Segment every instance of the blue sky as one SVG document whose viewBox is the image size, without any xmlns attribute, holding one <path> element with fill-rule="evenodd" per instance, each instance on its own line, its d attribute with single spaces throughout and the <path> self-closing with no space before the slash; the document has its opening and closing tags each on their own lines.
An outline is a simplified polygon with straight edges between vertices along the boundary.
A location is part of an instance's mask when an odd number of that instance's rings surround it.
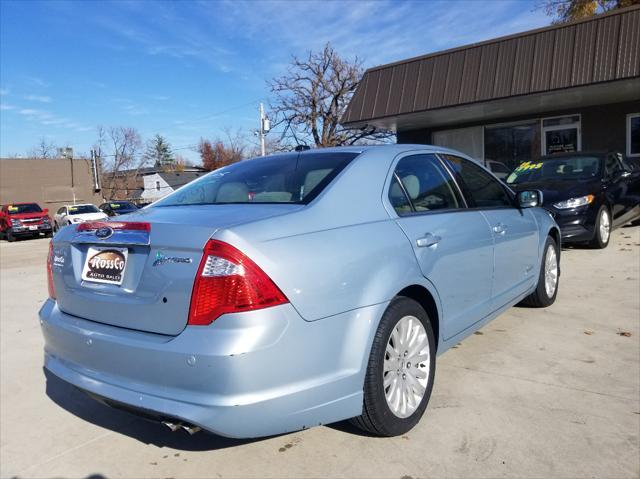
<svg viewBox="0 0 640 479">
<path fill-rule="evenodd" d="M 27 153 L 43 137 L 56 144 L 73 146 L 76 152 L 87 152 L 96 139 L 96 125 L 136 127 L 145 139 L 159 132 L 167 138 L 176 150 L 193 161 L 198 156 L 188 148 L 202 138 L 222 137 L 224 127 L 249 131 L 257 126 L 257 102 L 269 100 L 267 80 L 284 73 L 291 55 L 304 55 L 306 51 L 319 49 L 328 41 L 345 57 L 359 56 L 368 67 L 550 24 L 550 19 L 534 8 L 534 3 L 520 0 L 423 1 L 419 2 L 373 1 L 338 2 L 182 1 L 171 2 L 29 1 L 0 1 L 0 156 Z"/>
</svg>

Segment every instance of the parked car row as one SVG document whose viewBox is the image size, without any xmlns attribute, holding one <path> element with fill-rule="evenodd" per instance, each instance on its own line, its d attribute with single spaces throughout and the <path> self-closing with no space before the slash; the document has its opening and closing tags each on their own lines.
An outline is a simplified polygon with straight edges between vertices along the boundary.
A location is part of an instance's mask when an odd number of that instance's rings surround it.
<svg viewBox="0 0 640 479">
<path fill-rule="evenodd" d="M 32 237 L 38 237 L 43 234 L 48 237 L 63 227 L 68 225 L 82 223 L 88 221 L 104 220 L 109 217 L 121 215 L 136 211 L 139 207 L 128 201 L 115 200 L 101 204 L 99 208 L 92 204 L 80 204 L 66 205 L 58 209 L 52 220 L 49 215 L 48 209 L 43 209 L 36 203 L 14 203 L 0 206 L 0 237 L 12 242 L 19 238 Z"/>
</svg>

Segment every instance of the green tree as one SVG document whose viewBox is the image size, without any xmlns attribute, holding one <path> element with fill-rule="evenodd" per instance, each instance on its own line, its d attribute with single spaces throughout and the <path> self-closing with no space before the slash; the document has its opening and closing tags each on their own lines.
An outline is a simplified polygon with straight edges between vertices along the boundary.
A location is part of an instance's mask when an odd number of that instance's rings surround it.
<svg viewBox="0 0 640 479">
<path fill-rule="evenodd" d="M 615 9 L 627 7 L 640 4 L 640 0 L 542 0 L 538 7 L 544 9 L 547 15 L 554 17 L 553 23 L 563 23 L 586 18 Z"/>
<path fill-rule="evenodd" d="M 170 145 L 165 138 L 158 134 L 156 134 L 152 139 L 148 141 L 146 150 L 143 157 L 150 163 L 152 163 L 157 167 L 170 167 L 174 165 L 175 159 L 172 151 Z"/>
</svg>

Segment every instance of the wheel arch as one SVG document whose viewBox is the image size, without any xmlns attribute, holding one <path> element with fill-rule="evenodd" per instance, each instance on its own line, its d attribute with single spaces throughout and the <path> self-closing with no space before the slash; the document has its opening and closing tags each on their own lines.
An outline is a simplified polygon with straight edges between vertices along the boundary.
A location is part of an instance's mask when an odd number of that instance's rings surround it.
<svg viewBox="0 0 640 479">
<path fill-rule="evenodd" d="M 436 341 L 436 353 L 438 349 L 440 341 L 440 316 L 438 306 L 435 298 L 433 295 L 425 286 L 417 284 L 413 284 L 399 291 L 396 296 L 406 297 L 412 299 L 420 304 L 426 311 L 430 319 Z"/>
<path fill-rule="evenodd" d="M 554 227 L 551 227 L 547 235 L 552 237 L 556 243 L 558 247 L 558 255 L 560 255 L 561 249 L 561 235 L 560 231 L 557 227 L 553 226 Z"/>
</svg>

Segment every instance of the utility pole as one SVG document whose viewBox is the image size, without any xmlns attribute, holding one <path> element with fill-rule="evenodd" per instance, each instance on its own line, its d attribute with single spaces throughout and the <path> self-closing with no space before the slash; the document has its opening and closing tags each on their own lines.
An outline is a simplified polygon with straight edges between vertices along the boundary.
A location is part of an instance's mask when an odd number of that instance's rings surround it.
<svg viewBox="0 0 640 479">
<path fill-rule="evenodd" d="M 266 156 L 266 150 L 265 139 L 266 135 L 270 129 L 270 122 L 268 118 L 266 118 L 264 111 L 263 103 L 260 103 L 259 109 L 260 115 L 260 127 L 259 132 L 261 152 L 261 156 Z"/>
</svg>

